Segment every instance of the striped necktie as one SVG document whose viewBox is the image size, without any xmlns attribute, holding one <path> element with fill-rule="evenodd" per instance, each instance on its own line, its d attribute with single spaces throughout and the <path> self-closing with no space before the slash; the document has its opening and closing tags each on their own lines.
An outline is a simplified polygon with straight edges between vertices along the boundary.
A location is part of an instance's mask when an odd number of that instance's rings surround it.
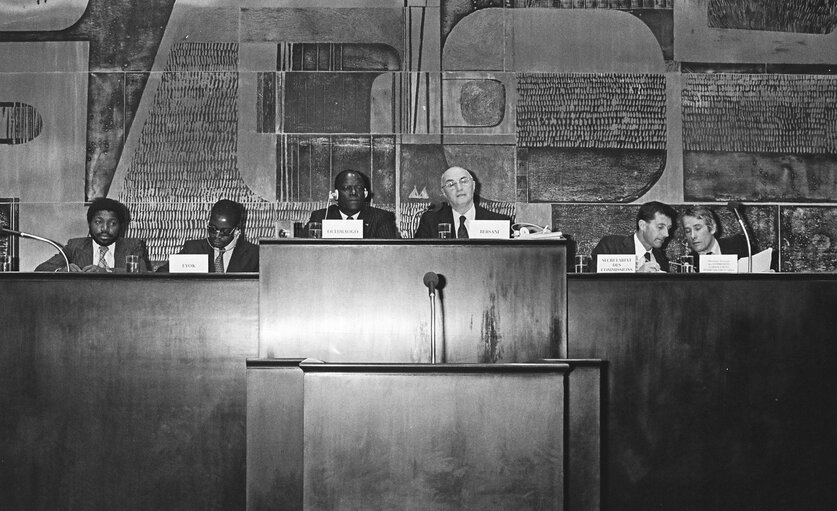
<svg viewBox="0 0 837 511">
<path fill-rule="evenodd" d="M 223 248 L 219 250 L 218 256 L 214 259 L 214 268 L 216 273 L 224 273 L 224 266 L 223 257 L 225 250 Z"/>
<path fill-rule="evenodd" d="M 99 257 L 98 261 L 97 266 L 110 272 L 110 270 L 107 264 L 106 255 L 109 250 L 109 246 L 99 246 Z"/>
</svg>

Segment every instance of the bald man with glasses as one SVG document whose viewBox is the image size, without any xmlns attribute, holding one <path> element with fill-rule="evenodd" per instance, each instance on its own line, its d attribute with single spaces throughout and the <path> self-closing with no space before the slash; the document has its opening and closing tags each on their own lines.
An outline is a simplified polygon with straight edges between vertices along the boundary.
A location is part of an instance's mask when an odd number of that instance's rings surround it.
<svg viewBox="0 0 837 511">
<path fill-rule="evenodd" d="M 206 254 L 209 260 L 209 273 L 219 273 L 259 272 L 259 246 L 249 242 L 241 236 L 241 225 L 245 212 L 244 205 L 224 198 L 215 203 L 211 209 L 209 221 L 206 228 L 206 238 L 186 241 L 178 254 Z M 156 271 L 160 272 L 167 272 L 170 265 L 165 264 Z"/>
<path fill-rule="evenodd" d="M 470 222 L 474 220 L 506 220 L 511 221 L 510 217 L 489 211 L 475 203 L 476 184 L 471 172 L 459 166 L 454 166 L 447 169 L 441 176 L 441 190 L 447 202 L 437 210 L 425 212 L 422 216 L 414 236 L 416 238 L 439 238 L 439 223 L 452 224 L 452 237 L 459 238 L 469 238 Z"/>
</svg>

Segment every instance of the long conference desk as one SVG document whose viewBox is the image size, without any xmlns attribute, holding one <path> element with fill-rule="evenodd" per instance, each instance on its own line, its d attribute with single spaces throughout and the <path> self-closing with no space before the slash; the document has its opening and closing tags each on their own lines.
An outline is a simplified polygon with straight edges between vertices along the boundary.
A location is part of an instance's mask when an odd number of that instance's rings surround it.
<svg viewBox="0 0 837 511">
<path fill-rule="evenodd" d="M 5 509 L 245 509 L 247 502 L 247 359 L 259 358 L 260 287 L 257 275 L 57 275 L 0 273 L 0 501 Z M 837 497 L 837 391 L 837 276 L 820 274 L 696 275 L 568 275 L 565 359 L 602 359 L 604 364 L 601 508 L 725 510 L 832 509 Z"/>
</svg>

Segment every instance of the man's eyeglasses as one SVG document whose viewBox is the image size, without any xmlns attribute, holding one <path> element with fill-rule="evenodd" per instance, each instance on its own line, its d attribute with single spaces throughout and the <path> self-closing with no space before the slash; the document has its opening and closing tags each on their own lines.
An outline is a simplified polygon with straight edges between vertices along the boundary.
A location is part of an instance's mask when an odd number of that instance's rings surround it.
<svg viewBox="0 0 837 511">
<path fill-rule="evenodd" d="M 457 181 L 453 180 L 448 180 L 443 184 L 443 188 L 452 189 L 458 184 L 463 187 L 467 186 L 471 183 L 472 179 L 466 176 L 461 178 Z"/>
<path fill-rule="evenodd" d="M 219 229 L 213 225 L 209 224 L 206 229 L 209 235 L 218 235 L 226 237 L 232 235 L 236 227 L 231 228 L 227 228 Z"/>
</svg>

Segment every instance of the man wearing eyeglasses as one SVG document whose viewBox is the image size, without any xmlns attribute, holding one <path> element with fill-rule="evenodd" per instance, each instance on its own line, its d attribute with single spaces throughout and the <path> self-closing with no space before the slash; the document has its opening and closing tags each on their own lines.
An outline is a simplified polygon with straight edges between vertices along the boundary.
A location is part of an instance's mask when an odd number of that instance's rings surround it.
<svg viewBox="0 0 837 511">
<path fill-rule="evenodd" d="M 369 195 L 365 178 L 360 172 L 347 168 L 336 175 L 334 183 L 335 188 L 330 197 L 336 197 L 337 204 L 326 208 L 313 211 L 306 225 L 306 233 L 311 222 L 320 222 L 324 219 L 333 220 L 363 220 L 363 237 L 374 239 L 391 239 L 400 238 L 395 221 L 395 216 L 392 212 L 370 206 L 366 201 Z"/>
<path fill-rule="evenodd" d="M 186 241 L 179 253 L 184 254 L 206 254 L 209 260 L 209 273 L 259 272 L 259 246 L 249 242 L 241 236 L 241 223 L 245 212 L 244 205 L 224 198 L 215 203 L 211 209 L 209 222 L 206 228 L 206 238 Z M 168 263 L 157 270 L 159 272 L 168 272 Z"/>
<path fill-rule="evenodd" d="M 451 224 L 452 237 L 459 238 L 469 238 L 470 222 L 474 220 L 511 220 L 508 216 L 492 212 L 480 206 L 474 202 L 476 184 L 473 177 L 469 171 L 461 167 L 454 166 L 446 170 L 441 177 L 441 190 L 448 202 L 437 210 L 427 211 L 422 216 L 414 236 L 416 238 L 439 238 L 439 224 Z"/>
</svg>

